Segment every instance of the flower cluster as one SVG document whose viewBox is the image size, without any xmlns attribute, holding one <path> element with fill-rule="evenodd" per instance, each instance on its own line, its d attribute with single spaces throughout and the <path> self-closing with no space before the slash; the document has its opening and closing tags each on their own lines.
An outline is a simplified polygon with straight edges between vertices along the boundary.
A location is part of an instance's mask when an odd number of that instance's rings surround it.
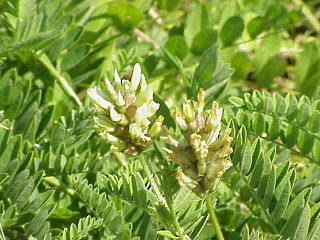
<svg viewBox="0 0 320 240">
<path fill-rule="evenodd" d="M 159 134 L 163 120 L 163 116 L 159 116 L 153 124 L 151 124 L 151 119 L 159 108 L 159 104 L 153 101 L 153 92 L 150 86 L 147 85 L 143 74 L 141 74 L 141 69 L 139 64 L 135 64 L 132 76 L 131 81 L 121 79 L 116 69 L 114 75 L 114 85 L 107 79 L 105 79 L 105 88 L 108 99 L 103 98 L 98 92 L 97 86 L 88 90 L 88 95 L 97 107 L 98 109 L 98 114 L 94 119 L 101 131 L 100 135 L 102 135 L 111 145 L 113 150 L 120 152 L 124 152 L 131 155 L 136 155 L 148 147 L 152 142 L 153 138 L 157 137 Z"/>
<path fill-rule="evenodd" d="M 177 172 L 177 178 L 181 185 L 185 185 L 198 195 L 202 196 L 207 192 L 211 192 L 215 190 L 221 176 L 232 165 L 228 158 L 232 152 L 231 143 L 232 139 L 229 135 L 232 129 L 226 129 L 223 134 L 220 132 L 221 128 L 222 108 L 219 107 L 217 102 L 213 102 L 211 110 L 204 110 L 205 102 L 205 92 L 201 89 L 198 94 L 198 101 L 187 100 L 183 103 L 182 112 L 177 109 L 173 112 L 173 116 L 183 135 L 187 142 L 179 142 L 170 135 L 168 131 L 163 138 L 170 146 L 169 148 L 164 148 L 171 160 L 179 164 L 179 168 Z"/>
</svg>

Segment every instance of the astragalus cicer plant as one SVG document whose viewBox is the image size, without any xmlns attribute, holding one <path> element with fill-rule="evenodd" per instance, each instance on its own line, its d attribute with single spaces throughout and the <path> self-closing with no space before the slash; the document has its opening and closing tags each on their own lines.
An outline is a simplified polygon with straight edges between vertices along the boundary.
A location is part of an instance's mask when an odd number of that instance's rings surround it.
<svg viewBox="0 0 320 240">
<path fill-rule="evenodd" d="M 114 0 L 6 0 L 0 3 L 0 240 L 166 240 L 170 239 L 189 240 L 320 240 L 320 235 L 320 49 L 319 0 L 248 1 Z"/>
</svg>

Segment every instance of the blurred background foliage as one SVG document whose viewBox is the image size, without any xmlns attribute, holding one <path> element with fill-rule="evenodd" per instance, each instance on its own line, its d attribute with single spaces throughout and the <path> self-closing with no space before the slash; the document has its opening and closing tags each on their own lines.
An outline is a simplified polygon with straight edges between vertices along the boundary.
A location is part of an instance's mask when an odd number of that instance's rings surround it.
<svg viewBox="0 0 320 240">
<path fill-rule="evenodd" d="M 56 103 L 56 117 L 62 114 L 61 109 L 70 105 L 70 101 L 62 91 L 66 91 L 64 85 L 54 79 L 61 77 L 75 90 L 81 100 L 85 95 L 84 90 L 107 72 L 113 72 L 113 68 L 118 67 L 124 75 L 133 62 L 142 62 L 147 79 L 164 99 L 175 97 L 180 99 L 194 70 L 203 55 L 215 46 L 219 45 L 219 52 L 211 54 L 218 55 L 219 62 L 228 63 L 221 71 L 231 73 L 226 68 L 231 67 L 233 71 L 226 95 L 239 95 L 247 90 L 262 89 L 284 93 L 291 91 L 297 94 L 304 94 L 315 99 L 318 97 L 320 55 L 318 34 L 320 27 L 318 19 L 319 13 L 319 3 L 315 1 L 303 2 L 299 0 L 263 1 L 256 0 L 228 1 L 169 1 L 163 0 L 107 1 L 103 0 L 89 1 L 22 1 L 1 1 L 1 72 L 5 73 L 14 66 L 18 71 L 19 75 L 32 79 L 32 87 L 43 91 L 45 102 Z M 208 84 L 207 88 L 217 84 L 217 82 Z"/>
</svg>

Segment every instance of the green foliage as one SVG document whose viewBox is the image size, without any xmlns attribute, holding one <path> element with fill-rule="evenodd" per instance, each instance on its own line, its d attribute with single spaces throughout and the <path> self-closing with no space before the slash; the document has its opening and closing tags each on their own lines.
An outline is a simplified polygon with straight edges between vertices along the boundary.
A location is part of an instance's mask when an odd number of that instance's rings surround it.
<svg viewBox="0 0 320 240">
<path fill-rule="evenodd" d="M 195 195 L 186 187 L 179 186 L 176 176 L 177 164 L 167 161 L 167 153 L 162 149 L 168 146 L 159 137 L 143 154 L 144 163 L 140 157 L 133 158 L 112 152 L 109 145 L 98 133 L 92 117 L 97 114 L 86 96 L 86 90 L 94 85 L 103 86 L 103 78 L 107 77 L 113 85 L 115 67 L 122 79 L 131 79 L 132 65 L 140 63 L 148 85 L 154 90 L 154 101 L 161 104 L 155 117 L 164 116 L 163 124 L 180 141 L 182 137 L 171 114 L 175 105 L 179 106 L 185 98 L 195 99 L 200 88 L 206 91 L 206 109 L 211 108 L 212 102 L 217 100 L 224 109 L 222 129 L 231 128 L 233 153 L 230 160 L 234 163 L 222 177 L 216 192 L 210 195 L 224 238 L 235 240 L 275 239 L 320 240 L 320 97 L 319 2 L 314 0 L 226 1 L 135 0 L 127 1 L 77 0 L 5 0 L 0 3 L 0 239 L 8 240 L 77 239 L 197 239 L 206 240 L 219 238 L 212 225 L 204 199 Z"/>
</svg>

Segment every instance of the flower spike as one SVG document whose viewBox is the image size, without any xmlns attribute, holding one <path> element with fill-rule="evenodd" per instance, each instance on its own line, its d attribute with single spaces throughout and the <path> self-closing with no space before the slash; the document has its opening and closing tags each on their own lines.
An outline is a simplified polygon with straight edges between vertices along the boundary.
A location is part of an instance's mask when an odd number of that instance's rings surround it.
<svg viewBox="0 0 320 240">
<path fill-rule="evenodd" d="M 164 149 L 168 154 L 169 159 L 179 164 L 179 168 L 177 172 L 177 178 L 180 184 L 189 188 L 195 193 L 200 196 L 204 196 L 208 192 L 214 192 L 221 177 L 221 176 L 232 164 L 228 159 L 232 151 L 231 145 L 232 139 L 229 135 L 232 129 L 227 129 L 223 132 L 220 131 L 221 127 L 222 110 L 219 106 L 217 102 L 213 102 L 211 110 L 207 111 L 204 110 L 205 102 L 205 92 L 201 88 L 198 94 L 198 101 L 185 100 L 182 106 L 182 113 L 177 108 L 173 113 L 173 117 L 186 140 L 185 142 L 180 142 L 176 140 L 170 135 L 168 130 L 162 139 L 166 141 L 170 146 Z"/>
<path fill-rule="evenodd" d="M 99 114 L 94 119 L 98 126 L 100 131 L 100 135 L 104 137 L 112 146 L 113 151 L 123 152 L 130 155 L 135 155 L 144 150 L 152 143 L 153 139 L 159 136 L 163 120 L 163 116 L 159 116 L 157 120 L 152 124 L 151 119 L 159 108 L 159 104 L 153 101 L 153 93 L 152 88 L 147 85 L 144 75 L 141 72 L 141 68 L 139 64 L 135 64 L 132 76 L 131 81 L 125 80 L 121 80 L 117 70 L 114 71 L 114 82 L 112 83 L 106 77 L 105 82 L 106 95 L 108 96 L 108 101 L 98 94 L 96 85 L 94 88 L 88 89 L 88 95 L 99 110 Z"/>
</svg>

